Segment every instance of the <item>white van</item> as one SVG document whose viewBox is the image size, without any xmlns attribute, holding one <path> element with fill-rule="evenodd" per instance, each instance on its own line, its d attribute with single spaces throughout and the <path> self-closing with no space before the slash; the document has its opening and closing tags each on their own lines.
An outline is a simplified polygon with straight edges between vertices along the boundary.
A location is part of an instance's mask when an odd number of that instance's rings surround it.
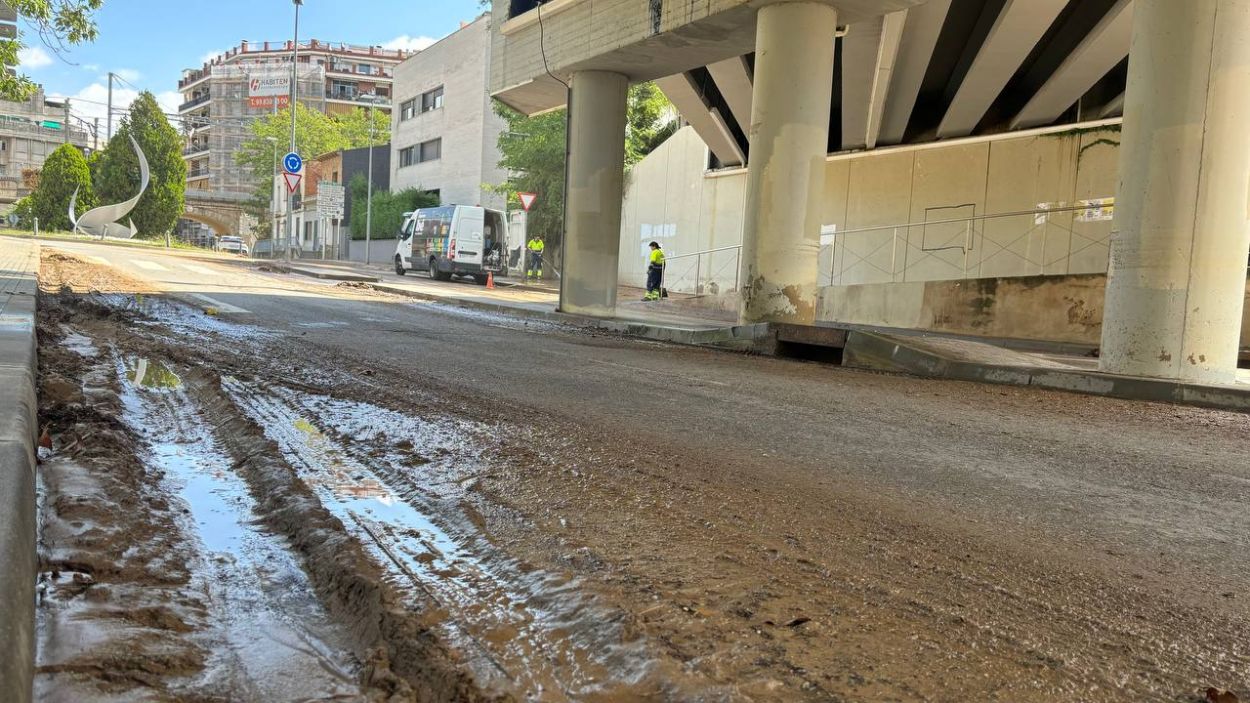
<svg viewBox="0 0 1250 703">
<path fill-rule="evenodd" d="M 471 276 L 479 283 L 486 283 L 488 273 L 506 274 L 507 227 L 504 212 L 475 206 L 451 205 L 418 210 L 407 215 L 400 232 L 394 259 L 396 274 L 403 275 L 409 270 L 422 270 L 435 280 L 448 280 L 454 275 Z"/>
</svg>

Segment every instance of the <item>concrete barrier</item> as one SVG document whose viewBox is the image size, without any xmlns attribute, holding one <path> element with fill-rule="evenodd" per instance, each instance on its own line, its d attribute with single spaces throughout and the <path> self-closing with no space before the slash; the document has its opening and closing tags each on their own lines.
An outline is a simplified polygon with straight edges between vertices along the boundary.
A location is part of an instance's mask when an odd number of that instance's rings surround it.
<svg viewBox="0 0 1250 703">
<path fill-rule="evenodd" d="M 7 243 L 0 253 L 0 566 L 0 699 L 17 703 L 30 703 L 35 651 L 34 624 L 36 569 L 35 443 L 37 436 L 37 403 L 35 391 L 37 364 L 35 328 L 38 248 L 35 244 Z"/>
</svg>

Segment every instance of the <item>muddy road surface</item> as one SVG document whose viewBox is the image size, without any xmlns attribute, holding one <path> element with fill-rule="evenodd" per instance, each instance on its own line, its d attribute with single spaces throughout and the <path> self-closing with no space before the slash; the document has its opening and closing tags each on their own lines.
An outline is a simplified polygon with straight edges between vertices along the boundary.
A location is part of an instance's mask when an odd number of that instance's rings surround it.
<svg viewBox="0 0 1250 703">
<path fill-rule="evenodd" d="M 1209 685 L 1250 695 L 1250 417 L 1231 413 L 854 372 L 823 365 L 645 343 L 572 327 L 462 310 L 222 263 L 76 244 L 44 247 L 40 328 L 42 411 L 55 446 L 41 468 L 40 693 L 44 700 L 997 701 L 1200 701 Z"/>
</svg>

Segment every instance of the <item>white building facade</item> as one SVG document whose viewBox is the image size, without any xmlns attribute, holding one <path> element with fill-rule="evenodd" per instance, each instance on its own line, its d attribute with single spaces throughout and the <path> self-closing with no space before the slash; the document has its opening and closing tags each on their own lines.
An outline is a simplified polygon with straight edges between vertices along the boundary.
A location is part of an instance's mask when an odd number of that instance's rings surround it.
<svg viewBox="0 0 1250 703">
<path fill-rule="evenodd" d="M 459 30 L 398 65 L 395 70 L 392 120 L 391 189 L 395 191 L 413 188 L 437 192 L 443 204 L 483 205 L 503 209 L 505 198 L 488 187 L 504 182 L 508 173 L 498 167 L 497 136 L 506 129 L 506 122 L 494 112 L 488 92 L 488 70 L 490 62 L 490 13 L 485 13 Z"/>
</svg>

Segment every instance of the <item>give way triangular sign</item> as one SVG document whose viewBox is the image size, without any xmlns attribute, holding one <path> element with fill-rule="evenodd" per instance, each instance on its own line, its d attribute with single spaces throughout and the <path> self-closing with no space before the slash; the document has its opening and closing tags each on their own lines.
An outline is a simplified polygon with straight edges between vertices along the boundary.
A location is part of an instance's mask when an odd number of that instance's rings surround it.
<svg viewBox="0 0 1250 703">
<path fill-rule="evenodd" d="M 528 212 L 531 208 L 537 197 L 537 193 L 527 193 L 519 192 L 518 196 L 521 202 L 523 209 Z"/>
<path fill-rule="evenodd" d="M 287 186 L 287 188 L 290 193 L 294 193 L 298 187 L 301 179 L 301 174 L 296 173 L 284 172 L 283 176 Z"/>
</svg>

